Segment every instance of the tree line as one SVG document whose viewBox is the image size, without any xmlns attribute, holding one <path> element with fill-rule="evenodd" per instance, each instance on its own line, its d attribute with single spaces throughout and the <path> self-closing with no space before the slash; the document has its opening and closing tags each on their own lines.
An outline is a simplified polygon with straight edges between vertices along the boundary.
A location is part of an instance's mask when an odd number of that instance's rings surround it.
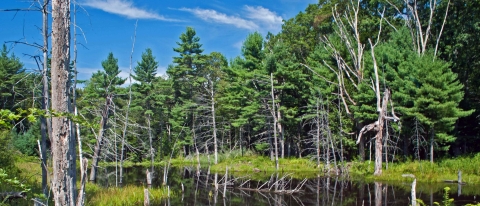
<svg viewBox="0 0 480 206">
<path fill-rule="evenodd" d="M 337 0 L 321 0 L 316 4 L 312 4 L 293 18 L 285 20 L 280 33 L 263 36 L 257 32 L 249 34 L 243 43 L 240 56 L 228 59 L 219 52 L 204 53 L 200 38 L 192 27 L 187 27 L 173 49 L 178 54 L 172 60 L 164 76 L 157 74 L 158 64 L 152 49 L 145 49 L 140 60 L 132 64 L 130 78 L 121 78 L 117 59 L 113 53 L 105 54 L 106 59 L 100 63 L 103 69 L 94 73 L 82 89 L 73 87 L 74 76 L 73 63 L 67 66 L 69 91 L 64 91 L 76 105 L 62 112 L 78 111 L 75 121 L 80 124 L 71 133 L 82 146 L 75 147 L 83 156 L 93 160 L 90 180 L 95 180 L 96 167 L 99 161 L 159 161 L 171 157 L 182 157 L 196 158 L 200 155 L 211 155 L 211 164 L 219 163 L 219 154 L 236 150 L 241 152 L 252 151 L 275 159 L 289 157 L 307 157 L 337 171 L 342 171 L 344 161 L 376 159 L 375 174 L 381 174 L 382 162 L 402 161 L 408 159 L 427 159 L 433 162 L 435 158 L 479 152 L 474 145 L 478 142 L 479 72 L 480 1 L 375 0 L 363 1 Z M 2 109 L 12 110 L 44 107 L 41 98 L 45 97 L 41 72 L 27 73 L 19 59 L 4 46 L 0 57 Z M 12 133 L 5 130 L 3 139 L 11 139 L 12 144 L 24 154 L 36 155 L 36 142 L 41 130 L 39 122 L 12 121 L 16 126 Z M 49 133 L 48 147 L 54 144 Z"/>
</svg>

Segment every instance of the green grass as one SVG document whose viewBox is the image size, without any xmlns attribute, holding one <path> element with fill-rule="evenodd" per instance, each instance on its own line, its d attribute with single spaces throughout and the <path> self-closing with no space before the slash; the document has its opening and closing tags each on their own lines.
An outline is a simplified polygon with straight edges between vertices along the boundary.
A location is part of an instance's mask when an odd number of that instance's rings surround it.
<svg viewBox="0 0 480 206">
<path fill-rule="evenodd" d="M 144 200 L 144 187 L 140 186 L 126 186 L 122 188 L 104 188 L 92 183 L 87 183 L 86 188 L 86 205 L 142 205 Z M 35 194 L 41 194 L 41 170 L 38 158 L 24 157 L 16 159 L 15 165 L 19 172 L 17 175 L 18 178 L 28 184 L 32 191 L 27 193 L 28 196 L 26 200 L 19 200 L 14 203 L 18 205 L 30 205 L 33 203 L 30 199 L 34 197 Z M 168 191 L 166 187 L 159 188 L 155 188 L 149 189 L 150 195 L 150 203 L 154 205 L 156 204 L 160 204 L 160 201 L 168 196 Z M 133 166 L 139 164 L 127 163 L 126 166 Z M 174 192 L 170 190 L 170 196 L 175 196 Z M 77 182 L 77 188 L 79 188 L 79 182 Z M 49 202 L 54 203 L 51 199 Z M 53 168 L 49 168 L 50 172 Z"/>
<path fill-rule="evenodd" d="M 85 205 L 96 205 L 100 206 L 109 205 L 142 205 L 144 201 L 144 188 L 137 186 L 127 186 L 120 188 L 115 187 L 107 188 L 102 188 L 95 184 L 88 183 L 86 187 L 86 194 L 87 200 Z M 160 188 L 153 188 L 149 189 L 150 196 L 150 204 L 155 205 L 160 204 L 162 199 L 168 198 L 168 190 L 165 186 Z M 170 196 L 174 195 L 170 190 Z"/>
<path fill-rule="evenodd" d="M 406 179 L 401 175 L 406 174 L 414 174 L 418 182 L 427 182 L 431 183 L 438 182 L 442 182 L 445 180 L 457 180 L 459 170 L 462 171 L 462 182 L 465 182 L 469 184 L 480 184 L 480 168 L 478 167 L 480 164 L 480 154 L 469 157 L 463 157 L 452 159 L 437 160 L 439 161 L 432 163 L 428 161 L 410 161 L 399 163 L 389 163 L 387 170 L 384 165 L 383 174 L 380 176 L 373 176 L 374 168 L 374 162 L 353 163 L 349 173 L 354 177 L 370 180 L 391 181 L 403 181 Z"/>
</svg>

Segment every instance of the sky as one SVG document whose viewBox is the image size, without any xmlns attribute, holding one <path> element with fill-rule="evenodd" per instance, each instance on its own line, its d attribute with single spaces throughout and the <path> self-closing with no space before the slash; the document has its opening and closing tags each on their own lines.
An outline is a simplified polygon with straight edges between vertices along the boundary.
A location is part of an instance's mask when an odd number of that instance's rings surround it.
<svg viewBox="0 0 480 206">
<path fill-rule="evenodd" d="M 120 76 L 127 77 L 130 70 L 130 66 L 135 67 L 145 49 L 150 48 L 159 63 L 157 75 L 164 75 L 167 67 L 178 54 L 172 50 L 178 46 L 180 35 L 186 31 L 186 27 L 194 27 L 205 54 L 213 52 L 220 52 L 229 60 L 241 54 L 241 47 L 243 42 L 249 34 L 257 31 L 264 36 L 269 32 L 276 34 L 281 31 L 282 21 L 292 18 L 300 12 L 304 11 L 309 4 L 317 3 L 317 0 L 231 0 L 227 1 L 213 0 L 119 0 L 71 0 L 77 5 L 72 7 L 72 22 L 75 15 L 77 47 L 77 61 L 78 79 L 85 80 L 90 78 L 92 73 L 102 69 L 101 62 L 105 60 L 110 52 L 117 58 L 119 66 L 122 71 Z M 41 50 L 28 44 L 44 44 L 41 33 L 42 23 L 42 14 L 37 10 L 39 6 L 38 2 L 31 0 L 0 0 L 0 42 L 6 45 L 8 50 L 21 60 L 27 71 L 39 71 L 33 56 L 42 56 Z M 7 9 L 22 9 L 31 11 L 1 11 Z M 72 46 L 73 42 L 73 25 L 72 27 Z"/>
</svg>

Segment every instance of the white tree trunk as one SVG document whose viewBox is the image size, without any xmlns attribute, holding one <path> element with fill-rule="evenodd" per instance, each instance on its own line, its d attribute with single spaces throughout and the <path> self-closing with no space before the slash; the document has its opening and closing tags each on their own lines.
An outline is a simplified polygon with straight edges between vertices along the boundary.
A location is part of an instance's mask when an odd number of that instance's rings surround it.
<svg viewBox="0 0 480 206">
<path fill-rule="evenodd" d="M 275 100 L 274 95 L 273 78 L 273 73 L 271 73 L 271 88 L 272 106 L 272 114 L 274 121 L 273 128 L 274 126 L 274 142 L 275 160 L 276 170 L 280 169 L 279 168 L 278 155 L 278 148 L 277 131 L 277 119 L 275 116 Z"/>
<path fill-rule="evenodd" d="M 51 65 L 52 109 L 58 113 L 70 113 L 69 82 L 70 46 L 70 0 L 52 0 L 52 7 L 52 50 Z M 71 123 L 69 119 L 63 115 L 52 118 L 52 142 L 53 170 L 52 191 L 54 198 L 55 205 L 76 205 L 76 158 L 75 141 L 71 135 Z"/>
</svg>

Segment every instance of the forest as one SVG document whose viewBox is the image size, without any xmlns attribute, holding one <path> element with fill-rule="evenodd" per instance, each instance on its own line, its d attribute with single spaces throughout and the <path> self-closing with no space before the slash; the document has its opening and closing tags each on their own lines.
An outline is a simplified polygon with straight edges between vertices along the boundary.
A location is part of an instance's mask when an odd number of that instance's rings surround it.
<svg viewBox="0 0 480 206">
<path fill-rule="evenodd" d="M 201 155 L 208 156 L 212 165 L 221 161 L 219 155 L 236 151 L 242 153 L 252 152 L 278 162 L 279 158 L 305 158 L 328 167 L 341 168 L 341 162 L 375 160 L 375 174 L 382 174 L 382 162 L 402 162 L 410 160 L 434 160 L 473 155 L 479 152 L 478 120 L 480 104 L 480 1 L 384 0 L 319 0 L 318 4 L 312 4 L 293 18 L 285 20 L 279 33 L 262 36 L 258 31 L 246 36 L 241 49 L 242 55 L 229 60 L 219 52 L 204 53 L 201 38 L 191 26 L 180 34 L 174 50 L 178 55 L 172 59 L 164 76 L 157 74 L 158 61 L 150 48 L 134 48 L 144 50 L 140 59 L 131 59 L 130 77 L 121 78 L 115 51 L 105 55 L 104 61 L 98 63 L 104 69 L 94 73 L 89 79 L 81 80 L 76 78 L 75 55 L 69 58 L 67 86 L 63 94 L 68 101 L 66 111 L 54 109 L 54 54 L 47 46 L 38 62 L 43 72 L 37 73 L 27 72 L 19 58 L 8 50 L 5 43 L 0 52 L 0 84 L 1 112 L 0 163 L 4 169 L 13 164 L 9 154 L 51 158 L 53 152 L 54 118 L 65 117 L 71 125 L 71 141 L 78 156 L 87 158 L 91 166 L 89 180 L 96 180 L 96 168 L 100 162 L 157 162 L 173 158 L 197 158 Z"/>
</svg>

